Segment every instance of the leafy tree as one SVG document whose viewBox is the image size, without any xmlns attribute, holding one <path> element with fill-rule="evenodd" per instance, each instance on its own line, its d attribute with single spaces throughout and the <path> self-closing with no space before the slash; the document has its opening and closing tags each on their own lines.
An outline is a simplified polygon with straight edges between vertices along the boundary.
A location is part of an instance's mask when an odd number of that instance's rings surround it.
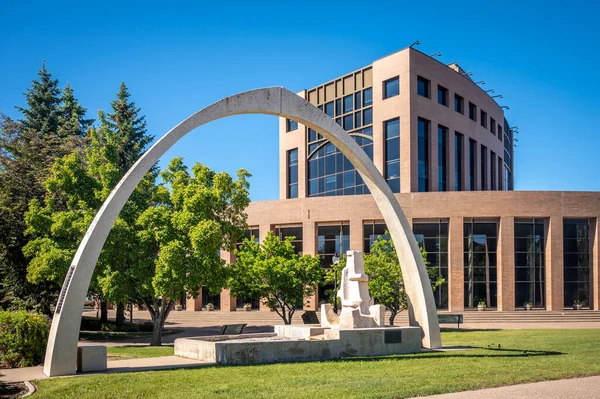
<svg viewBox="0 0 600 399">
<path fill-rule="evenodd" d="M 370 295 L 376 304 L 382 304 L 390 311 L 389 324 L 394 326 L 394 320 L 398 313 L 408 308 L 408 299 L 406 293 L 401 269 L 394 245 L 391 239 L 380 235 L 372 245 L 370 254 L 364 254 L 365 272 L 369 277 L 368 287 Z M 327 272 L 327 281 L 332 282 L 334 278 L 341 275 L 341 270 L 346 266 L 346 256 L 344 255 L 338 264 L 333 266 L 332 270 Z M 432 290 L 444 283 L 444 279 L 438 275 L 437 267 L 427 267 L 427 271 L 432 285 Z M 429 266 L 426 257 L 427 253 L 421 247 L 421 254 L 426 265 Z"/>
<path fill-rule="evenodd" d="M 237 263 L 230 265 L 230 272 L 229 287 L 233 295 L 239 297 L 261 297 L 264 304 L 274 309 L 283 320 L 285 324 L 290 324 L 294 313 L 297 309 L 302 307 L 306 296 L 312 295 L 322 276 L 319 258 L 315 256 L 296 254 L 292 241 L 295 237 L 288 237 L 282 242 L 270 232 L 262 244 L 245 238 L 240 248 L 235 251 Z"/>
<path fill-rule="evenodd" d="M 33 286 L 26 281 L 27 260 L 21 250 L 29 242 L 24 233 L 26 228 L 24 216 L 32 199 L 43 200 L 45 193 L 43 183 L 50 174 L 50 168 L 54 161 L 76 148 L 81 148 L 87 130 L 92 121 L 84 119 L 85 110 L 76 100 L 70 87 L 66 88 L 62 96 L 56 79 L 53 79 L 43 63 L 38 80 L 34 80 L 31 87 L 25 94 L 27 107 L 18 109 L 23 113 L 23 119 L 17 122 L 0 114 L 0 276 L 3 280 L 1 295 L 10 298 L 11 306 L 37 310 L 47 313 L 51 313 L 51 305 L 55 300 L 60 286 L 52 282 L 46 282 Z M 71 117 L 67 118 L 67 112 L 71 112 Z M 65 124 L 68 119 L 70 127 Z"/>
<path fill-rule="evenodd" d="M 226 172 L 217 173 L 200 163 L 194 164 L 191 176 L 181 158 L 175 158 L 161 174 L 163 183 L 155 188 L 153 199 L 153 205 L 144 211 L 138 219 L 140 246 L 136 264 L 126 271 L 132 282 L 139 302 L 149 310 L 154 326 L 152 345 L 160 345 L 162 329 L 176 299 L 183 293 L 195 297 L 203 286 L 210 291 L 216 293 L 226 284 L 227 272 L 224 261 L 219 256 L 220 249 L 233 251 L 235 244 L 247 229 L 245 209 L 250 202 L 248 194 L 250 173 L 243 169 L 238 170 L 236 181 Z"/>
</svg>

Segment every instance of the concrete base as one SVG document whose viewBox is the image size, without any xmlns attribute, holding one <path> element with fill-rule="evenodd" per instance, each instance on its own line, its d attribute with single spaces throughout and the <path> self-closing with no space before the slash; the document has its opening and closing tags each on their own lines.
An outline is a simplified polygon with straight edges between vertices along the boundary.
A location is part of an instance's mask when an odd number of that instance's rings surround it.
<svg viewBox="0 0 600 399">
<path fill-rule="evenodd" d="M 94 371 L 103 371 L 107 370 L 107 348 L 104 346 L 79 346 L 77 354 L 77 371 L 85 372 Z"/>
<path fill-rule="evenodd" d="M 223 364 L 246 364 L 324 360 L 350 357 L 380 356 L 421 352 L 421 329 L 417 327 L 394 327 L 342 330 L 325 329 L 313 326 L 276 326 L 276 334 L 246 334 L 238 336 L 214 336 L 176 339 L 174 344 L 175 348 L 175 355 L 195 359 Z"/>
</svg>

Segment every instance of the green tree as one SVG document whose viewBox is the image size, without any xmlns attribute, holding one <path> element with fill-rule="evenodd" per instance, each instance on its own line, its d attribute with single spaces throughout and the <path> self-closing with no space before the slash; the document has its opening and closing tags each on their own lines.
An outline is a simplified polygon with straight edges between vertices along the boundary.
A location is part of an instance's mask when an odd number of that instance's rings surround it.
<svg viewBox="0 0 600 399">
<path fill-rule="evenodd" d="M 408 300 L 405 289 L 402 272 L 395 248 L 392 240 L 386 236 L 379 236 L 372 246 L 370 253 L 364 255 L 365 272 L 369 277 L 368 287 L 370 295 L 376 304 L 382 304 L 390 311 L 389 324 L 394 326 L 394 320 L 398 313 L 408 308 Z M 437 267 L 429 267 L 429 263 L 426 259 L 427 254 L 423 248 L 421 248 L 421 255 L 427 267 L 427 271 L 434 290 L 446 281 L 438 274 Z M 344 255 L 338 264 L 334 266 L 331 270 L 327 272 L 326 281 L 331 282 L 336 278 L 341 275 L 341 270 L 346 266 L 346 256 Z"/>
<path fill-rule="evenodd" d="M 217 293 L 226 285 L 227 269 L 219 254 L 220 249 L 233 251 L 235 244 L 247 229 L 245 209 L 250 202 L 248 194 L 250 174 L 245 169 L 238 170 L 236 181 L 226 172 L 218 173 L 199 163 L 193 166 L 191 176 L 181 158 L 175 158 L 161 174 L 162 182 L 154 191 L 152 206 L 146 209 L 138 219 L 140 244 L 136 262 L 126 272 L 131 280 L 139 303 L 145 305 L 150 313 L 154 326 L 152 345 L 160 345 L 162 329 L 175 301 L 183 293 L 194 298 L 203 286 L 211 292 Z"/>
<path fill-rule="evenodd" d="M 0 274 L 3 282 L 0 294 L 10 299 L 11 306 L 32 309 L 47 313 L 51 312 L 51 305 L 55 300 L 60 286 L 52 282 L 46 282 L 33 286 L 26 281 L 27 268 L 27 260 L 22 252 L 29 239 L 24 234 L 26 227 L 24 216 L 32 199 L 42 201 L 45 194 L 43 183 L 49 176 L 51 167 L 54 161 L 76 148 L 81 148 L 87 130 L 92 122 L 84 118 L 85 110 L 76 100 L 69 86 L 62 95 L 57 80 L 53 79 L 43 63 L 38 80 L 34 80 L 25 94 L 27 106 L 19 109 L 22 113 L 23 119 L 17 122 L 0 115 Z M 75 113 L 76 117 L 66 118 L 67 112 Z M 70 127 L 65 124 L 68 118 Z"/>
<path fill-rule="evenodd" d="M 229 267 L 230 274 L 229 285 L 232 295 L 239 297 L 260 297 L 264 304 L 274 309 L 283 320 L 285 324 L 290 324 L 295 311 L 303 306 L 305 297 L 313 294 L 316 286 L 320 283 L 322 273 L 318 256 L 302 255 L 296 254 L 292 241 L 295 237 L 288 237 L 283 241 L 269 232 L 263 243 L 258 243 L 251 240 L 245 239 L 240 248 L 235 251 L 237 261 Z"/>
</svg>

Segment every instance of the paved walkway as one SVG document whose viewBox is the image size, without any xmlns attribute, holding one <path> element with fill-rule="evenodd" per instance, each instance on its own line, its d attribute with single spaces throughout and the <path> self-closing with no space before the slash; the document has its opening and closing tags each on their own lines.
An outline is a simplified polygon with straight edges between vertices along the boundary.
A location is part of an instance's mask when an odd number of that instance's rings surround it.
<svg viewBox="0 0 600 399">
<path fill-rule="evenodd" d="M 485 399 L 528 398 L 559 399 L 569 398 L 586 399 L 596 399 L 600 397 L 600 376 L 589 377 L 548 381 L 477 390 L 460 392 L 448 394 L 429 396 L 429 398 L 450 399 Z"/>
<path fill-rule="evenodd" d="M 101 372 L 93 372 L 79 373 L 71 377 L 97 374 L 133 372 L 156 370 L 161 370 L 208 366 L 216 365 L 216 363 L 184 358 L 176 356 L 166 356 L 162 357 L 147 358 L 107 361 L 108 370 Z M 0 377 L 0 381 L 5 382 L 14 382 L 39 380 L 49 378 L 44 375 L 42 366 L 31 367 L 11 369 L 3 369 Z"/>
</svg>

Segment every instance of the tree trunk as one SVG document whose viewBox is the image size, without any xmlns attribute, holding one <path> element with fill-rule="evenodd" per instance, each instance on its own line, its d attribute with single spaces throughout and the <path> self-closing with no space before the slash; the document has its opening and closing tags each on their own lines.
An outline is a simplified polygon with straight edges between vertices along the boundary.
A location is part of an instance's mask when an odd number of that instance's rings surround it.
<svg viewBox="0 0 600 399">
<path fill-rule="evenodd" d="M 162 333 L 164 328 L 164 324 L 169 314 L 172 307 L 172 302 L 167 299 L 160 300 L 154 299 L 152 307 L 149 303 L 146 304 L 150 313 L 152 319 L 153 325 L 153 332 L 152 337 L 151 346 L 162 346 Z"/>
<path fill-rule="evenodd" d="M 390 314 L 389 321 L 391 326 L 393 326 L 394 325 L 394 321 L 397 314 L 397 312 L 392 311 Z"/>
<path fill-rule="evenodd" d="M 117 326 L 121 326 L 124 324 L 125 320 L 125 305 L 121 303 L 118 303 L 116 307 L 116 324 Z"/>
<path fill-rule="evenodd" d="M 162 312 L 158 311 L 156 315 L 154 320 L 153 321 L 153 327 L 152 340 L 150 345 L 153 346 L 161 346 L 162 344 L 162 337 L 163 323 Z"/>
<path fill-rule="evenodd" d="M 106 301 L 100 300 L 100 319 L 101 323 L 106 323 L 108 318 L 107 302 Z"/>
</svg>

